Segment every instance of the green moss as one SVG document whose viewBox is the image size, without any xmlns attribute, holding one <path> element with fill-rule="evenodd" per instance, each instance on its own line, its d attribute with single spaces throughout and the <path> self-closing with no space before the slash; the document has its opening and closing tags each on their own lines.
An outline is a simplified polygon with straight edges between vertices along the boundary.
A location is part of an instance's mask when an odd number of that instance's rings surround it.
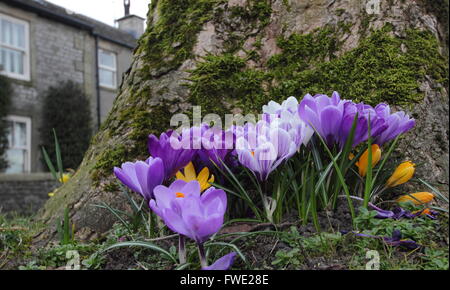
<svg viewBox="0 0 450 290">
<path fill-rule="evenodd" d="M 121 163 L 125 162 L 128 154 L 127 149 L 124 144 L 120 144 L 113 149 L 108 150 L 104 150 L 100 156 L 94 167 L 93 180 L 98 181 L 99 177 L 104 175 L 107 170 L 110 174 L 114 166 L 120 165 Z"/>
<path fill-rule="evenodd" d="M 140 40 L 139 49 L 145 51 L 145 71 L 150 68 L 158 70 L 164 67 L 169 70 L 176 68 L 192 55 L 192 50 L 195 44 L 198 32 L 201 31 L 203 24 L 212 18 L 213 7 L 219 3 L 225 1 L 221 0 L 160 0 L 156 1 L 152 1 L 149 23 L 152 23 L 155 19 L 155 14 L 158 15 L 156 23 L 150 25 L 144 36 Z"/>
<path fill-rule="evenodd" d="M 382 102 L 387 102 L 392 105 L 410 105 L 421 100 L 424 96 L 419 90 L 419 83 L 427 74 L 444 86 L 448 86 L 448 66 L 444 58 L 440 55 L 437 41 L 429 31 L 407 30 L 403 39 L 391 35 L 391 28 L 388 24 L 382 29 L 372 32 L 370 36 L 362 40 L 359 46 L 337 57 L 337 53 L 341 44 L 339 40 L 341 35 L 349 30 L 349 24 L 326 27 L 308 34 L 293 34 L 287 38 L 278 38 L 278 44 L 283 53 L 270 57 L 265 71 L 246 68 L 246 60 L 230 54 L 209 55 L 203 59 L 191 73 L 191 102 L 195 105 L 201 105 L 203 110 L 220 114 L 229 111 L 220 100 L 241 108 L 246 112 L 259 112 L 262 105 L 270 100 L 280 101 L 291 95 L 300 97 L 306 94 L 326 93 L 331 95 L 332 91 L 339 91 L 344 98 L 375 104 Z"/>
<path fill-rule="evenodd" d="M 345 9 L 339 8 L 335 10 L 335 14 L 338 16 L 339 16 L 343 15 L 346 11 Z"/>
<path fill-rule="evenodd" d="M 219 56 L 209 55 L 204 58 L 191 73 L 191 78 L 192 84 L 188 85 L 191 91 L 190 102 L 194 105 L 198 105 L 202 106 L 202 110 L 209 113 L 223 114 L 229 111 L 221 101 L 236 102 L 237 106 L 252 111 L 256 110 L 262 104 L 261 100 L 265 101 L 265 96 L 262 84 L 268 76 L 262 71 L 245 69 L 245 60 L 231 54 L 224 54 Z"/>
<path fill-rule="evenodd" d="M 272 11 L 271 5 L 271 1 L 267 0 L 248 0 L 244 6 L 235 6 L 231 7 L 231 17 L 239 17 L 243 21 L 249 23 L 253 23 L 249 26 L 252 28 L 258 27 L 259 28 L 266 26 L 270 22 L 270 18 Z"/>
<path fill-rule="evenodd" d="M 116 128 L 111 122 L 108 126 L 112 138 L 120 138 L 125 135 L 127 144 L 121 144 L 112 148 L 106 148 L 98 158 L 92 172 L 92 177 L 95 182 L 100 180 L 101 177 L 108 176 L 112 171 L 114 166 L 120 166 L 123 162 L 138 159 L 144 159 L 148 157 L 147 144 L 148 135 L 153 134 L 158 135 L 162 132 L 166 131 L 170 123 L 170 119 L 173 113 L 168 110 L 172 103 L 167 101 L 161 101 L 159 104 L 151 106 L 146 104 L 150 98 L 149 94 L 143 91 L 137 92 L 133 92 L 129 99 L 131 105 L 122 109 L 117 117 Z"/>
<path fill-rule="evenodd" d="M 380 102 L 387 102 L 393 105 L 408 105 L 422 100 L 423 94 L 419 92 L 419 81 L 424 79 L 425 75 L 429 75 L 438 82 L 448 85 L 448 66 L 445 60 L 439 53 L 437 41 L 430 32 L 414 30 L 407 30 L 405 38 L 397 38 L 390 35 L 391 27 L 386 25 L 383 29 L 374 32 L 367 38 L 361 41 L 358 47 L 344 54 L 338 58 L 333 58 L 327 62 L 321 62 L 323 54 L 317 58 L 307 57 L 307 63 L 311 68 L 301 70 L 305 64 L 304 59 L 289 64 L 287 69 L 285 62 L 280 62 L 273 66 L 275 70 L 279 68 L 290 73 L 284 75 L 276 74 L 275 76 L 279 83 L 274 89 L 272 94 L 284 96 L 302 96 L 307 93 L 330 93 L 335 90 L 341 93 L 343 97 L 357 101 L 363 101 L 370 104 L 376 104 Z M 291 49 L 295 51 L 295 47 Z"/>
<path fill-rule="evenodd" d="M 216 9 L 214 16 L 214 21 L 226 27 L 224 30 L 227 31 L 226 37 L 224 37 L 223 48 L 226 53 L 234 53 L 240 49 L 249 36 L 254 35 L 268 24 L 269 24 L 272 11 L 271 5 L 271 1 L 267 0 L 247 0 L 243 6 L 235 6 L 229 7 L 226 10 L 222 8 Z"/>
</svg>

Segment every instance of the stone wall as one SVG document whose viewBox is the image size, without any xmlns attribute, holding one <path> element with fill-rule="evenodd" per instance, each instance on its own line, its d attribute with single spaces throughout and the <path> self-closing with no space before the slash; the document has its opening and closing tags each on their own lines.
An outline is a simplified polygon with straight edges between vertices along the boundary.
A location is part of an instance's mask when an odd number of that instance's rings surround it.
<svg viewBox="0 0 450 290">
<path fill-rule="evenodd" d="M 94 129 L 98 128 L 97 119 L 96 62 L 95 37 L 89 32 L 49 19 L 40 16 L 35 13 L 14 7 L 0 2 L 0 13 L 18 19 L 26 21 L 29 25 L 30 59 L 30 81 L 12 79 L 13 95 L 11 108 L 9 114 L 19 116 L 31 118 L 31 157 L 30 172 L 41 172 L 47 168 L 41 161 L 41 150 L 40 129 L 42 125 L 42 110 L 43 96 L 50 86 L 56 86 L 64 81 L 70 80 L 81 85 L 89 98 Z M 104 40 L 99 40 L 99 47 L 117 53 L 117 83 L 120 84 L 122 74 L 130 67 L 132 52 L 130 48 L 118 45 Z M 100 88 L 100 96 L 101 122 L 105 118 L 111 108 L 116 95 L 116 90 Z"/>
<path fill-rule="evenodd" d="M 14 213 L 14 212 L 27 215 L 36 213 L 39 208 L 49 199 L 48 193 L 54 190 L 58 185 L 51 175 L 47 173 L 34 173 L 32 174 L 18 174 L 0 175 L 0 213 Z"/>
</svg>

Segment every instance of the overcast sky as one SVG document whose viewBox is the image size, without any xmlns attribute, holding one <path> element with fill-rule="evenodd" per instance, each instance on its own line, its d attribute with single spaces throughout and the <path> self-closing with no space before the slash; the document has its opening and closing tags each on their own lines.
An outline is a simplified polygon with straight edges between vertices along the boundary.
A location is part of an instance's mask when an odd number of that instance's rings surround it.
<svg viewBox="0 0 450 290">
<path fill-rule="evenodd" d="M 123 0 L 46 0 L 60 6 L 64 7 L 77 13 L 85 15 L 103 22 L 113 26 L 115 26 L 114 20 L 124 16 L 124 11 Z M 146 18 L 148 7 L 150 0 L 130 0 L 131 2 L 130 13 Z"/>
</svg>

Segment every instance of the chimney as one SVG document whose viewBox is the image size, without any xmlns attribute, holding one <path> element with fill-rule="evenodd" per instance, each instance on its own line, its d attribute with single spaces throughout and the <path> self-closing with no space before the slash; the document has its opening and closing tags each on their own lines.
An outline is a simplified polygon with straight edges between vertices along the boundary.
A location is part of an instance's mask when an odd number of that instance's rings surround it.
<svg viewBox="0 0 450 290">
<path fill-rule="evenodd" d="M 119 26 L 119 29 L 126 32 L 131 34 L 136 38 L 138 38 L 143 34 L 144 30 L 144 23 L 145 19 L 136 15 L 130 14 L 130 12 L 131 0 L 124 0 L 124 5 L 125 13 L 124 17 L 121 18 L 116 20 Z"/>
</svg>

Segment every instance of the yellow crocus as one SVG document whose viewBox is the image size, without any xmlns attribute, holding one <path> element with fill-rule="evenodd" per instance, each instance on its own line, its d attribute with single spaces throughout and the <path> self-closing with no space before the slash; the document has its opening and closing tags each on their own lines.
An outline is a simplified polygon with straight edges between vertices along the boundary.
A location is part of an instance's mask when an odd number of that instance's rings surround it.
<svg viewBox="0 0 450 290">
<path fill-rule="evenodd" d="M 348 160 L 352 160 L 356 157 L 355 156 L 354 154 L 350 152 L 348 158 L 350 159 Z"/>
<path fill-rule="evenodd" d="M 70 178 L 70 175 L 65 173 L 62 175 L 62 178 L 59 178 L 59 182 L 63 183 L 63 184 L 67 182 Z"/>
<path fill-rule="evenodd" d="M 368 159 L 369 155 L 368 150 L 367 148 L 366 150 L 355 164 L 359 169 L 359 175 L 363 177 L 366 175 L 368 167 Z M 376 144 L 371 145 L 372 155 L 372 168 L 380 161 L 381 157 L 381 151 L 380 147 Z"/>
<path fill-rule="evenodd" d="M 415 164 L 410 161 L 407 161 L 402 163 L 397 167 L 392 175 L 388 180 L 386 184 L 386 187 L 393 187 L 404 183 L 411 179 L 414 174 L 415 170 Z"/>
<path fill-rule="evenodd" d="M 206 167 L 202 169 L 198 175 L 196 173 L 194 166 L 192 162 L 191 162 L 184 168 L 183 173 L 180 171 L 176 173 L 176 178 L 184 181 L 189 182 L 195 180 L 199 182 L 201 189 L 201 191 L 203 191 L 210 187 L 212 185 L 210 183 L 214 182 L 214 175 L 212 175 L 212 173 L 210 178 L 210 173 L 208 168 Z"/>
<path fill-rule="evenodd" d="M 397 199 L 397 201 L 398 203 L 410 201 L 414 203 L 415 205 L 419 205 L 431 202 L 434 198 L 434 194 L 433 194 L 429 192 L 418 192 L 416 193 L 409 194 L 401 196 Z"/>
</svg>

